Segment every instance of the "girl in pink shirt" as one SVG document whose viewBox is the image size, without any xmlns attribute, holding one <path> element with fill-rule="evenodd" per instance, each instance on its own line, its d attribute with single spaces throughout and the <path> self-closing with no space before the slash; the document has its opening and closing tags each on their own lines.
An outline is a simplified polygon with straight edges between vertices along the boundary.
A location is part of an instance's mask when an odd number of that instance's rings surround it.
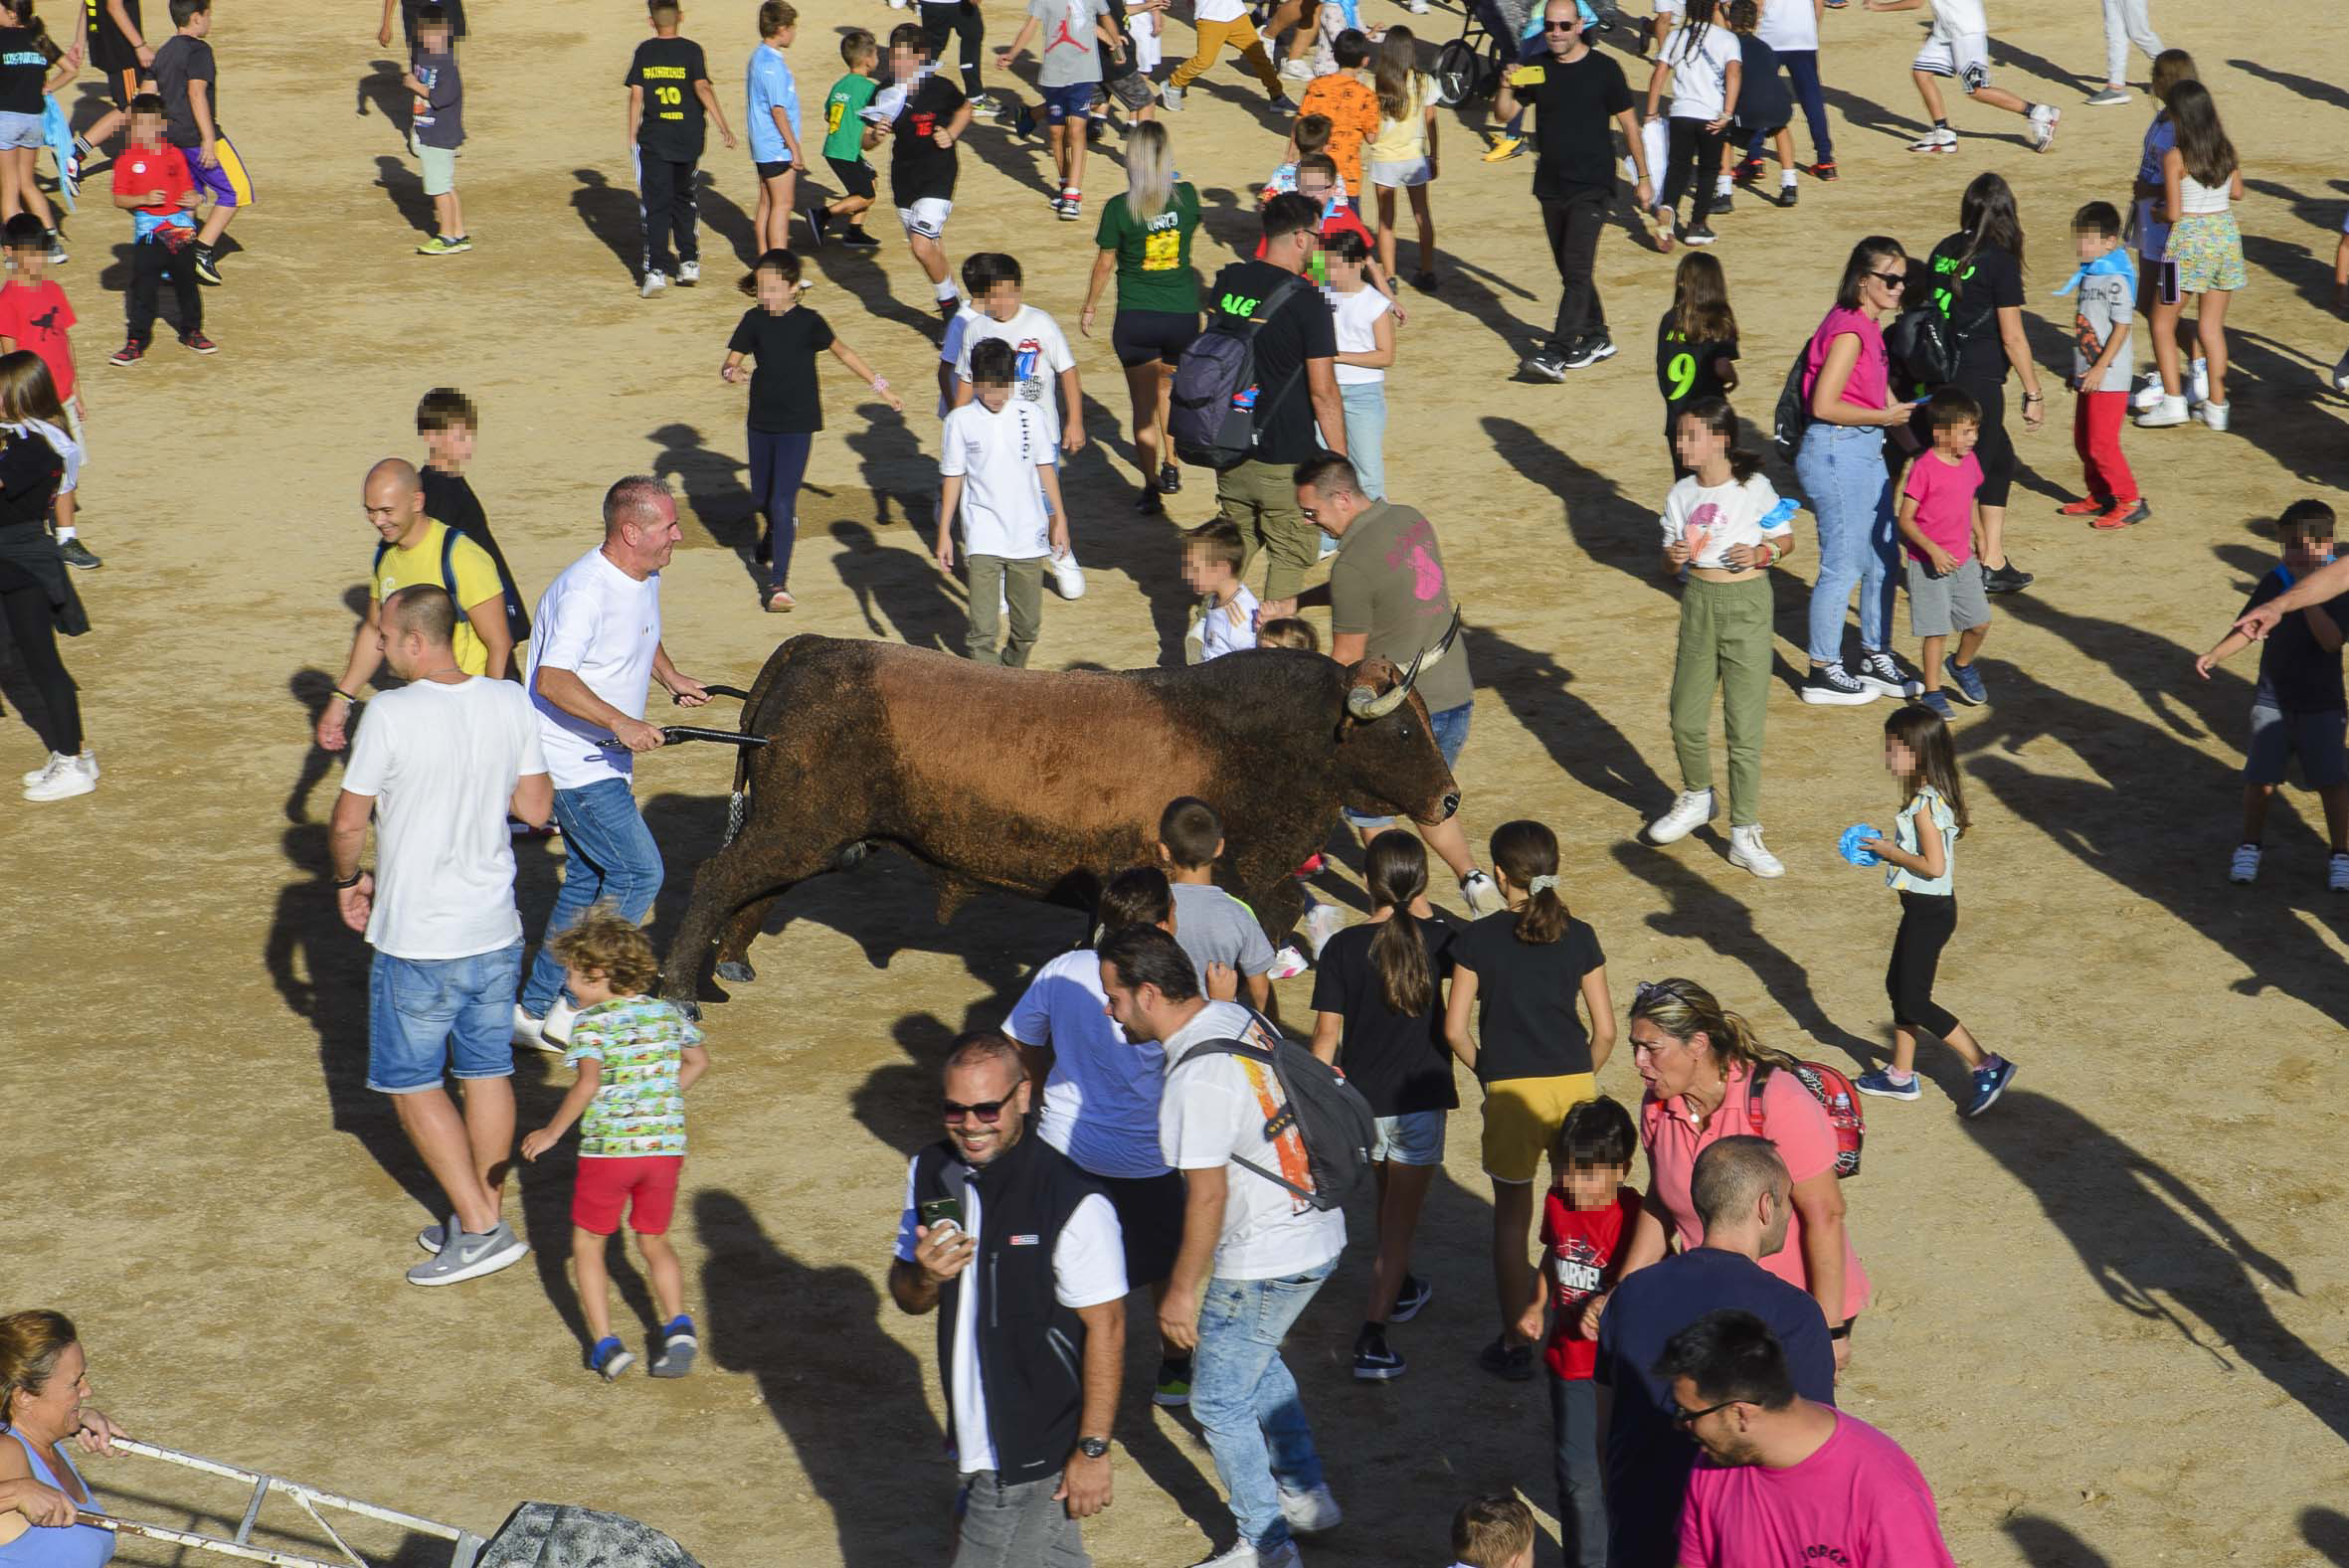
<svg viewBox="0 0 2349 1568">
<path fill-rule="evenodd" d="M 1782 1250 L 1759 1261 L 1763 1268 L 1814 1297 L 1830 1324 L 1839 1371 L 1849 1362 L 1851 1322 L 1869 1302 L 1869 1283 L 1845 1226 L 1845 1206 L 1835 1171 L 1836 1139 L 1825 1110 L 1793 1073 L 1794 1059 L 1761 1046 L 1750 1025 L 1692 980 L 1672 978 L 1638 987 L 1628 1027 L 1636 1068 L 1647 1087 L 1639 1118 L 1651 1175 L 1638 1228 L 1621 1272 L 1626 1276 L 1664 1256 L 1669 1225 L 1684 1250 L 1701 1244 L 1704 1231 L 1689 1194 L 1697 1154 L 1723 1135 L 1757 1133 L 1775 1144 L 1793 1179 L 1790 1221 Z M 1749 1093 L 1755 1068 L 1770 1067 L 1757 1103 Z"/>
</svg>

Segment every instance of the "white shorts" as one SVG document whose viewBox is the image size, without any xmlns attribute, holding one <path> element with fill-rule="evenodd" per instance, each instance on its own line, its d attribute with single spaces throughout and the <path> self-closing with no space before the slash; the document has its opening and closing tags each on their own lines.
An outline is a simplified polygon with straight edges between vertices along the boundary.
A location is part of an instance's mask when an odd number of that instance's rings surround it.
<svg viewBox="0 0 2349 1568">
<path fill-rule="evenodd" d="M 921 198 L 911 207 L 901 207 L 897 209 L 901 224 L 908 235 L 935 240 L 940 239 L 953 206 L 951 199 L 941 198 Z"/>
<path fill-rule="evenodd" d="M 1961 79 L 1965 91 L 1971 95 L 1989 84 L 1991 76 L 1987 34 L 1964 34 L 1951 39 L 1942 37 L 1937 31 L 1929 37 L 1912 63 L 1912 70 L 1935 76 Z"/>
</svg>

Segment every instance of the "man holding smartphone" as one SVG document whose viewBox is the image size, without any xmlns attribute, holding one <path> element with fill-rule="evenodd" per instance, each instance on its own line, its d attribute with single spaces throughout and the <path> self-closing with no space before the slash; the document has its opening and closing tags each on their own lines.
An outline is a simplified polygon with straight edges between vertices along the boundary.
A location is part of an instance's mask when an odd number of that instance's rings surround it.
<svg viewBox="0 0 2349 1568">
<path fill-rule="evenodd" d="M 961 1036 L 945 1064 L 943 1107 L 947 1136 L 914 1155 L 888 1284 L 894 1301 L 909 1314 L 939 1310 L 938 1353 L 961 1484 L 956 1511 L 961 1522 L 951 1568 L 1087 1568 L 1079 1521 L 1110 1504 L 1109 1434 L 1123 1370 L 1125 1274 L 1121 1231 L 1110 1201 L 1097 1182 L 1042 1138 L 1026 1136 L 1031 1083 L 1017 1046 L 998 1033 Z M 1023 1396 L 990 1404 L 990 1386 Z"/>
</svg>

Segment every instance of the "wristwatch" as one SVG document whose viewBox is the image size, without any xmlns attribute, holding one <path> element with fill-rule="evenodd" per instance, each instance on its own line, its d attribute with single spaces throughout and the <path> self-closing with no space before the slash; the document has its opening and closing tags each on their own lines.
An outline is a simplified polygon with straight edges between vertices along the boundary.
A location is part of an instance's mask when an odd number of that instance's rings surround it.
<svg viewBox="0 0 2349 1568">
<path fill-rule="evenodd" d="M 1080 1437 L 1077 1443 L 1077 1449 L 1084 1458 L 1097 1460 L 1105 1457 L 1108 1453 L 1110 1444 L 1108 1439 L 1101 1437 Z"/>
</svg>

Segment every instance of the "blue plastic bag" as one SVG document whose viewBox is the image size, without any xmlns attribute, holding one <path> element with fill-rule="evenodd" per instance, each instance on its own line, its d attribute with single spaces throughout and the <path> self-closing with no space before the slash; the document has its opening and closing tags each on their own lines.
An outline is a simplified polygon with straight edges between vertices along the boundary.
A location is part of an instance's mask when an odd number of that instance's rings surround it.
<svg viewBox="0 0 2349 1568">
<path fill-rule="evenodd" d="M 1881 863 L 1881 857 L 1865 847 L 1867 843 L 1883 836 L 1872 824 L 1858 823 L 1847 828 L 1840 837 L 1838 844 L 1839 853 L 1852 865 L 1863 868 L 1873 867 Z"/>
</svg>

